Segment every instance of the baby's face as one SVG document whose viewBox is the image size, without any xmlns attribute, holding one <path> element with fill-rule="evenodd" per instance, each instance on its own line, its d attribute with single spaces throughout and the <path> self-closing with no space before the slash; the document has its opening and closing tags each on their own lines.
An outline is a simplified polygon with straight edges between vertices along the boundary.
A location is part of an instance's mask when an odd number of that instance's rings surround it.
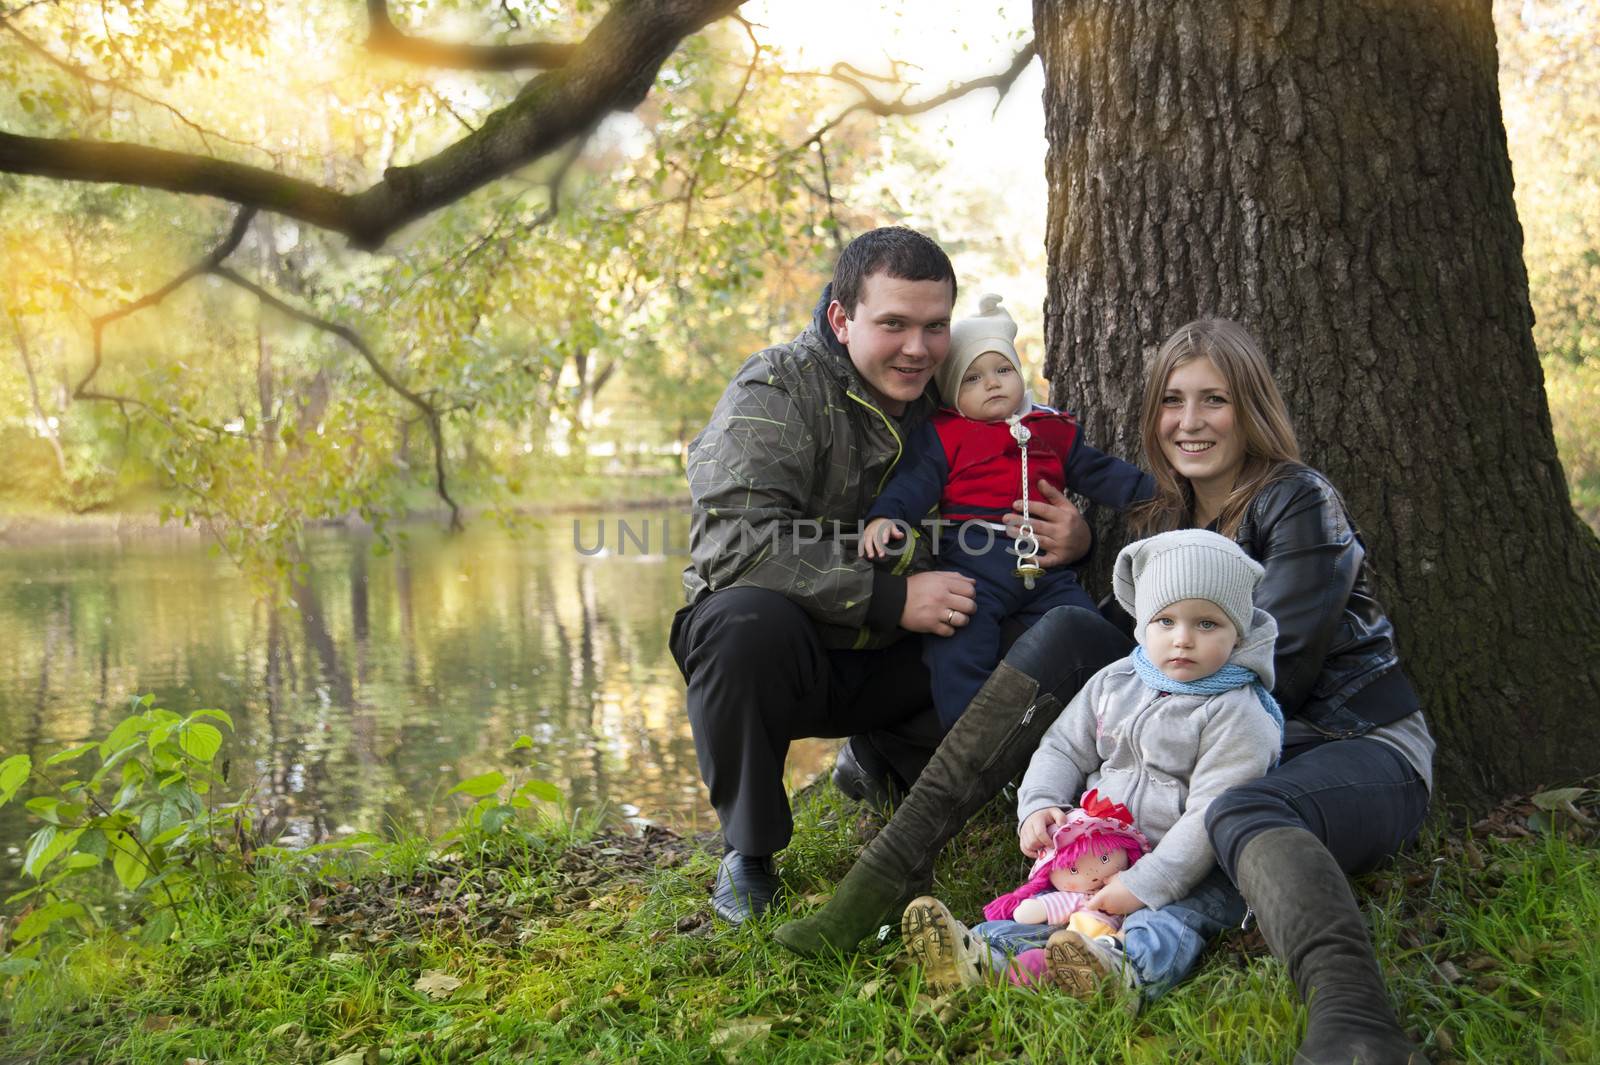
<svg viewBox="0 0 1600 1065">
<path fill-rule="evenodd" d="M 1104 886 L 1114 874 L 1128 868 L 1128 859 L 1126 850 L 1119 848 L 1112 851 L 1098 854 L 1092 852 L 1081 855 L 1068 867 L 1053 869 L 1050 875 L 1050 881 L 1055 890 L 1088 893 L 1097 891 Z"/>
<path fill-rule="evenodd" d="M 1145 630 L 1145 647 L 1148 657 L 1164 675 L 1176 681 L 1192 682 L 1209 676 L 1225 666 L 1238 642 L 1238 632 L 1225 613 L 1216 604 L 1200 599 L 1186 599 L 1172 604 L 1152 617 Z"/>
<path fill-rule="evenodd" d="M 989 422 L 1004 420 L 1012 415 L 1020 406 L 1024 391 L 1023 378 L 1010 361 L 998 352 L 986 352 L 971 363 L 962 375 L 956 400 L 958 412 L 970 419 Z"/>
</svg>

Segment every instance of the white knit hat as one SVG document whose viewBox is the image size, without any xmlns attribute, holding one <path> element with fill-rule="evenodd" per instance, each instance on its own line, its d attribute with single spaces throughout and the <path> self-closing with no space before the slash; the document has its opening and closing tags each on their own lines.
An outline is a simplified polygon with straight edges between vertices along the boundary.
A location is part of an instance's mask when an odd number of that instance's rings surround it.
<svg viewBox="0 0 1600 1065">
<path fill-rule="evenodd" d="M 999 306 L 1003 298 L 999 295 L 990 293 L 982 296 L 976 316 L 958 320 L 951 325 L 951 353 L 936 372 L 936 381 L 942 401 L 949 406 L 955 405 L 961 379 L 972 362 L 987 352 L 997 352 L 1006 358 L 1021 373 L 1022 367 L 1014 345 L 1018 327 L 1007 311 Z"/>
<path fill-rule="evenodd" d="M 1116 559 L 1113 575 L 1113 591 L 1120 605 L 1136 618 L 1135 636 L 1142 645 L 1145 629 L 1152 617 L 1175 602 L 1187 599 L 1204 599 L 1217 605 L 1234 625 L 1241 640 L 1249 634 L 1253 615 L 1253 594 L 1265 570 L 1234 542 L 1214 532 L 1198 529 L 1185 529 L 1161 534 L 1126 545 Z"/>
</svg>

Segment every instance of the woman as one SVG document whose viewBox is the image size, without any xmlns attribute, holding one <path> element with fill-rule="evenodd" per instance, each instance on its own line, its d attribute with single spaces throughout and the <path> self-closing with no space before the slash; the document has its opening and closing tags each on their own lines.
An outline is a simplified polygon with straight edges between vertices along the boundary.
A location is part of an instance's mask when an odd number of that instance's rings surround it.
<svg viewBox="0 0 1600 1065">
<path fill-rule="evenodd" d="M 1133 517 L 1143 534 L 1184 526 L 1209 527 L 1231 537 L 1266 569 L 1255 602 L 1279 622 L 1274 694 L 1287 718 L 1283 762 L 1259 782 L 1229 791 L 1214 803 L 1206 820 L 1222 870 L 1189 898 L 1157 911 L 1139 910 L 1124 925 L 1128 956 L 1111 956 L 1088 942 L 1058 944 L 1051 965 L 1105 970 L 1157 994 L 1190 971 L 1207 937 L 1244 915 L 1235 884 L 1311 1008 L 1299 1062 L 1406 1062 L 1416 1054 L 1390 1009 L 1366 928 L 1343 874 L 1373 867 L 1414 838 L 1427 807 L 1433 747 L 1414 692 L 1399 666 L 1392 627 L 1373 595 L 1373 578 L 1345 505 L 1326 478 L 1303 465 L 1283 403 L 1259 347 L 1236 323 L 1212 319 L 1184 325 L 1163 345 L 1148 380 L 1140 430 L 1158 491 Z M 1131 641 L 1092 611 L 1055 610 L 1019 640 L 952 730 L 892 820 L 865 850 L 825 908 L 777 930 L 779 941 L 804 954 L 852 947 L 927 886 L 936 852 L 984 802 L 1026 765 L 1044 729 L 1099 666 L 1127 653 Z"/>
</svg>

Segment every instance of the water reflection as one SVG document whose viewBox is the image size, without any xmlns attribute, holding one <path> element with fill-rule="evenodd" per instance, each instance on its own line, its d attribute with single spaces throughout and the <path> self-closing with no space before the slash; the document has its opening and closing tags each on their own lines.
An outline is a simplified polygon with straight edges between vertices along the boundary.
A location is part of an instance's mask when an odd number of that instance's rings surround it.
<svg viewBox="0 0 1600 1065">
<path fill-rule="evenodd" d="M 683 686 L 665 646 L 670 618 L 680 602 L 681 557 L 661 552 L 661 533 L 675 551 L 688 540 L 682 514 L 640 514 L 626 518 L 636 531 L 648 520 L 653 554 L 616 546 L 616 520 L 607 518 L 608 551 L 580 554 L 571 517 L 524 522 L 515 536 L 485 520 L 454 540 L 427 528 L 410 530 L 385 554 L 363 534 L 326 532 L 311 538 L 308 571 L 283 609 L 254 599 L 228 563 L 196 540 L 166 537 L 118 543 L 61 543 L 0 549 L 0 754 L 44 752 L 105 733 L 140 692 L 178 713 L 214 705 L 230 712 L 238 729 L 228 748 L 234 783 L 254 788 L 263 807 L 295 836 L 311 841 L 343 828 L 442 830 L 459 800 L 444 800 L 443 791 L 463 776 L 514 765 L 507 749 L 520 733 L 532 735 L 534 770 L 560 787 L 572 810 L 592 811 L 634 804 L 643 817 L 689 831 L 715 826 L 700 783 L 683 704 Z M 809 740 L 790 754 L 791 783 L 803 782 L 827 764 L 834 743 Z M 28 830 L 16 807 L 0 808 L 0 846 L 19 847 Z M 583 519 L 584 550 L 592 550 L 600 518 Z M 18 858 L 0 864 L 0 884 L 16 883 Z"/>
</svg>

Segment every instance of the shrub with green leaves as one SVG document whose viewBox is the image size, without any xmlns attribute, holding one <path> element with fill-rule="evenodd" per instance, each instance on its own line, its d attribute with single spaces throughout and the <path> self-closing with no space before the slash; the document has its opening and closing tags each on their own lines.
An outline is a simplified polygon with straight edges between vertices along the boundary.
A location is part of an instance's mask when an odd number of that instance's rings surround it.
<svg viewBox="0 0 1600 1065">
<path fill-rule="evenodd" d="M 463 795 L 476 800 L 464 815 L 462 825 L 444 834 L 438 842 L 447 843 L 477 835 L 484 838 L 495 837 L 514 824 L 520 814 L 534 809 L 537 802 L 558 803 L 560 798 L 559 788 L 547 781 L 514 773 L 510 777 L 496 769 L 458 782 L 446 795 Z M 522 734 L 510 747 L 510 753 L 532 749 L 534 743 L 530 735 Z"/>
<path fill-rule="evenodd" d="M 24 805 L 33 818 L 45 823 L 29 837 L 22 871 L 38 883 L 6 900 L 29 904 L 11 931 L 10 969 L 36 956 L 44 933 L 62 924 L 93 925 L 101 920 L 96 904 L 108 886 L 106 868 L 130 897 L 129 913 L 148 941 L 165 940 L 180 920 L 179 905 L 198 892 L 223 889 L 247 874 L 248 858 L 242 845 L 250 830 L 249 808 L 242 801 L 215 802 L 214 789 L 224 781 L 214 764 L 224 742 L 220 725 L 232 730 L 231 718 L 221 710 L 201 709 L 184 716 L 155 706 L 149 694 L 133 701 L 133 711 L 103 739 L 62 750 L 36 764 L 24 753 L 0 761 L 0 806 L 14 799 L 25 786 L 35 793 Z"/>
</svg>

